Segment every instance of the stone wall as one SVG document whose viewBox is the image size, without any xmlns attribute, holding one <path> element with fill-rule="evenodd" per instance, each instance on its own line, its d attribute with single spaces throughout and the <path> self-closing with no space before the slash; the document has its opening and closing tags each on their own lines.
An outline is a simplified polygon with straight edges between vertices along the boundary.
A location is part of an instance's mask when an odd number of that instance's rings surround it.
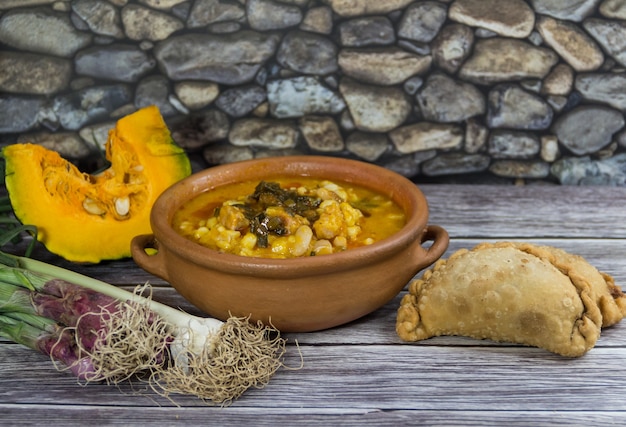
<svg viewBox="0 0 626 427">
<path fill-rule="evenodd" d="M 299 153 L 351 157 L 382 165 L 416 180 L 473 182 L 472 176 L 515 183 L 522 180 L 574 184 L 626 185 L 626 137 L 624 113 L 626 109 L 626 0 L 457 0 L 453 1 L 361 0 L 0 0 L 0 144 L 29 140 L 51 147 L 82 164 L 92 163 L 115 119 L 151 103 L 159 106 L 176 140 L 192 154 L 195 168 L 256 157 Z"/>
</svg>

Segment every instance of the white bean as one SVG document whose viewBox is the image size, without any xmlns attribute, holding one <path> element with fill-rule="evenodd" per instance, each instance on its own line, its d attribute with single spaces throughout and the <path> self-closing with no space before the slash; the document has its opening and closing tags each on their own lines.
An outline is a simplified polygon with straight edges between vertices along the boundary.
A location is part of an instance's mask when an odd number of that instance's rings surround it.
<svg viewBox="0 0 626 427">
<path fill-rule="evenodd" d="M 301 225 L 296 231 L 295 236 L 295 243 L 291 252 L 295 256 L 301 256 L 307 253 L 310 244 L 313 236 L 313 232 L 309 226 L 305 225 Z"/>
</svg>

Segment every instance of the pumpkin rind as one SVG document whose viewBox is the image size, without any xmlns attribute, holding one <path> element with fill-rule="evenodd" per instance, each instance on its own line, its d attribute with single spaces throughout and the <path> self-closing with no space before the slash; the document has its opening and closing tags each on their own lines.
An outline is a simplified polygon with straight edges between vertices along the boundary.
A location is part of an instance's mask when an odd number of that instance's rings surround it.
<svg viewBox="0 0 626 427">
<path fill-rule="evenodd" d="M 97 175 L 85 174 L 56 152 L 34 144 L 14 144 L 5 147 L 2 152 L 6 163 L 5 182 L 15 215 L 22 223 L 37 226 L 39 239 L 49 251 L 73 262 L 93 262 L 130 257 L 130 241 L 135 235 L 151 233 L 150 211 L 158 196 L 172 184 L 190 175 L 192 166 L 184 150 L 175 143 L 157 107 L 151 105 L 120 119 L 111 131 L 105 148 L 110 167 Z"/>
</svg>

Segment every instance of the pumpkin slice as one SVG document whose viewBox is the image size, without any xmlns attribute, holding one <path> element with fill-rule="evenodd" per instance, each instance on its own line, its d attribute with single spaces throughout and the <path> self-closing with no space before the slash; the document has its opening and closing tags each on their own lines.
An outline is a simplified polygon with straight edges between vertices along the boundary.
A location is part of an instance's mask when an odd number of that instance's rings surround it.
<svg viewBox="0 0 626 427">
<path fill-rule="evenodd" d="M 130 241 L 135 235 L 151 233 L 150 211 L 157 197 L 168 187 L 191 174 L 190 161 L 183 149 L 175 143 L 157 107 L 149 106 L 120 119 L 111 131 L 105 148 L 110 167 L 97 175 L 84 174 L 76 166 L 64 159 L 56 152 L 34 144 L 17 144 L 6 146 L 3 150 L 6 172 L 5 181 L 15 215 L 22 223 L 37 226 L 39 239 L 49 251 L 73 262 L 92 262 L 130 257 Z"/>
</svg>

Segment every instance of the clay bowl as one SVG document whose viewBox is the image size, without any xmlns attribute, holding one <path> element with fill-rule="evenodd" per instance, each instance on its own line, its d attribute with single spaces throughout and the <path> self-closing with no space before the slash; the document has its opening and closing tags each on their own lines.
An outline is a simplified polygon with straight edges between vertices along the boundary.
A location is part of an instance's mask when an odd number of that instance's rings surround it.
<svg viewBox="0 0 626 427">
<path fill-rule="evenodd" d="M 283 332 L 310 332 L 329 328 L 350 322 L 376 310 L 394 298 L 417 273 L 437 260 L 447 248 L 449 240 L 447 232 L 439 226 L 428 225 L 428 204 L 423 194 L 414 183 L 394 172 L 365 162 L 321 156 L 293 156 L 252 160 L 217 166 L 197 173 L 173 185 L 156 200 L 151 213 L 152 234 L 138 236 L 131 242 L 132 255 L 136 263 L 145 270 L 167 281 L 186 299 L 208 315 L 224 320 L 230 315 L 249 316 L 255 321 L 269 322 Z M 358 184 L 389 196 L 405 210 L 407 224 L 394 235 L 368 246 L 329 255 L 291 259 L 256 258 L 220 253 L 183 238 L 171 226 L 173 215 L 182 204 L 200 193 L 225 184 L 243 181 L 268 179 L 277 176 L 308 176 Z M 147 248 L 156 248 L 156 254 L 148 255 Z"/>
</svg>

